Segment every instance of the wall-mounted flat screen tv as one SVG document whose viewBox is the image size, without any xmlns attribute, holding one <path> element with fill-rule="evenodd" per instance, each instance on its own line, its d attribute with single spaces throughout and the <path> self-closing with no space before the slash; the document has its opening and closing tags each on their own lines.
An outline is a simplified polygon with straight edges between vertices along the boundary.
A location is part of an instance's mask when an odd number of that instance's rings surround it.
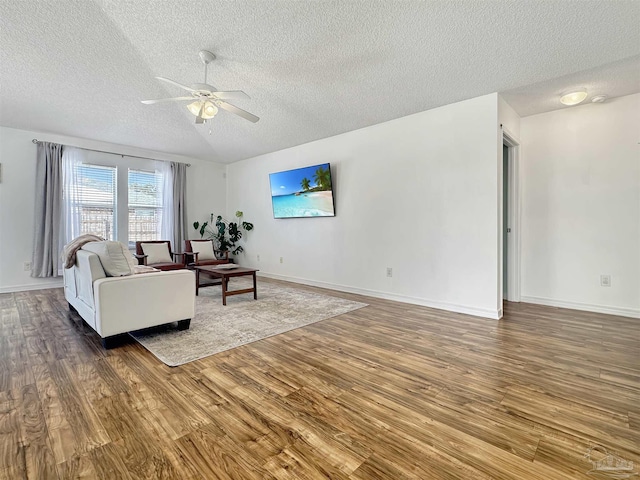
<svg viewBox="0 0 640 480">
<path fill-rule="evenodd" d="M 326 163 L 307 167 L 270 174 L 270 181 L 274 218 L 289 218 L 335 216 L 334 202 L 330 167 L 330 163 Z"/>
</svg>

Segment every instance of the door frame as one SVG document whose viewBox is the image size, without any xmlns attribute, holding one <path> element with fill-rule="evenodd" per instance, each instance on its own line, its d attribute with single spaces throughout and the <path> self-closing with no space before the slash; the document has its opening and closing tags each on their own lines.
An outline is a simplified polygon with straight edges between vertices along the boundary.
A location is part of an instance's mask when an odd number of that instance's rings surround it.
<svg viewBox="0 0 640 480">
<path fill-rule="evenodd" d="M 503 198 L 503 175 L 501 175 L 500 180 L 501 210 L 506 199 L 508 210 L 508 226 L 501 225 L 500 233 L 501 249 L 500 256 L 501 296 L 503 296 L 503 261 L 504 255 L 502 242 L 503 234 L 503 228 L 507 227 L 511 229 L 507 236 L 507 292 L 505 300 L 515 302 L 521 302 L 521 270 L 520 266 L 521 250 L 521 211 L 520 194 L 521 188 L 520 165 L 520 143 L 513 134 L 503 127 L 502 142 L 508 147 L 509 179 L 508 199 Z"/>
</svg>

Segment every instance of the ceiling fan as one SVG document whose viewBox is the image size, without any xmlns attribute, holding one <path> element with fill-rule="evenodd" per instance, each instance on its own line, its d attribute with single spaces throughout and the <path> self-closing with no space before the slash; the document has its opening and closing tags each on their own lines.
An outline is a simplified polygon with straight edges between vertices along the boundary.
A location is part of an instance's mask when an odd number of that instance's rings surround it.
<svg viewBox="0 0 640 480">
<path fill-rule="evenodd" d="M 251 98 L 243 91 L 217 91 L 215 87 L 207 84 L 207 74 L 208 64 L 216 58 L 214 54 L 205 50 L 200 50 L 199 55 L 205 66 L 205 70 L 204 83 L 197 83 L 190 86 L 183 85 L 172 80 L 162 77 L 155 77 L 159 80 L 171 84 L 189 92 L 190 96 L 186 96 L 170 98 L 150 100 L 142 100 L 142 104 L 151 104 L 167 102 L 190 102 L 187 106 L 188 110 L 196 116 L 195 124 L 202 124 L 211 119 L 217 114 L 219 108 L 226 110 L 254 123 L 260 119 L 256 116 L 225 101 L 227 100 L 240 99 L 247 99 Z"/>
</svg>

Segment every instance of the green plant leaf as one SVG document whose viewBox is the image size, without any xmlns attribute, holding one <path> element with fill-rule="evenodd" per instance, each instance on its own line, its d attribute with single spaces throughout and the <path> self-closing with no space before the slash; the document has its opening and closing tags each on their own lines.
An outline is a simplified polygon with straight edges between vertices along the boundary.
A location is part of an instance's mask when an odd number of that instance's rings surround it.
<svg viewBox="0 0 640 480">
<path fill-rule="evenodd" d="M 241 245 L 236 245 L 239 240 L 243 237 L 243 231 L 249 231 L 254 228 L 253 224 L 249 222 L 231 222 L 223 218 L 222 214 L 216 216 L 213 212 L 210 216 L 210 222 L 205 222 L 201 224 L 198 222 L 194 222 L 194 228 L 199 231 L 202 239 L 207 234 L 206 238 L 215 240 L 214 248 L 220 252 L 228 251 L 232 253 L 239 253 L 245 251 Z M 237 218 L 241 219 L 243 212 L 239 210 L 235 212 Z"/>
</svg>

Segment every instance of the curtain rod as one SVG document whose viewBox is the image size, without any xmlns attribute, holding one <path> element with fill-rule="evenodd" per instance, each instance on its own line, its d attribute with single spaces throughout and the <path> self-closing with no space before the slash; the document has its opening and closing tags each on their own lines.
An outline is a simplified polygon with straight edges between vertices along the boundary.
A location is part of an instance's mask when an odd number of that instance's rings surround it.
<svg viewBox="0 0 640 480">
<path fill-rule="evenodd" d="M 125 156 L 127 157 L 143 159 L 147 159 L 157 161 L 164 161 L 162 160 L 158 160 L 153 158 L 133 155 L 123 154 L 100 150 L 81 147 L 73 147 L 75 148 L 79 148 L 85 150 L 90 151 L 115 155 L 118 155 L 124 158 Z M 36 139 L 32 139 L 32 143 L 37 144 L 42 142 Z M 186 163 L 187 167 L 191 167 L 191 163 Z"/>
</svg>

